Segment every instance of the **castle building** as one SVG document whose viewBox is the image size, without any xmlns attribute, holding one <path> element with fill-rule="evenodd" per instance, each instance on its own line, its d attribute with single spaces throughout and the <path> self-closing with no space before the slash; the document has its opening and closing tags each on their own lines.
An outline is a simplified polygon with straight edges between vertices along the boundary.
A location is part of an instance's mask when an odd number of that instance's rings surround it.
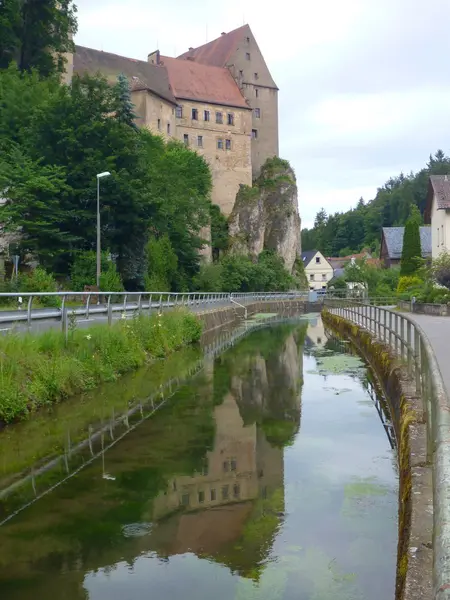
<svg viewBox="0 0 450 600">
<path fill-rule="evenodd" d="M 103 74 L 113 85 L 121 72 L 129 78 L 138 124 L 167 139 L 178 139 L 204 156 L 210 165 L 213 179 L 212 200 L 227 217 L 232 211 L 240 184 L 251 185 L 266 159 L 278 155 L 278 90 L 249 26 L 245 25 L 215 40 L 175 58 L 162 56 L 158 50 L 149 54 L 146 62 L 76 45 L 73 61 L 69 56 L 66 80 L 70 81 L 71 74 Z"/>
</svg>

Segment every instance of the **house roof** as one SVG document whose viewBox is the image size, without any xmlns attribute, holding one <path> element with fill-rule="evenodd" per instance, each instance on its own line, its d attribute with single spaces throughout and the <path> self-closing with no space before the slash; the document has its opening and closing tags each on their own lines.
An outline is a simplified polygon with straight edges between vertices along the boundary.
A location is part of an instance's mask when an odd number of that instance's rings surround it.
<svg viewBox="0 0 450 600">
<path fill-rule="evenodd" d="M 109 83 L 115 83 L 118 75 L 122 72 L 130 81 L 132 91 L 147 90 L 155 94 L 173 104 L 176 104 L 176 100 L 170 86 L 167 70 L 147 62 L 125 57 L 110 53 L 84 47 L 77 45 L 74 57 L 74 73 L 81 75 L 85 73 L 92 75 L 100 73 L 107 79 Z"/>
<path fill-rule="evenodd" d="M 310 250 L 302 252 L 302 260 L 305 268 L 306 268 L 318 252 L 319 253 L 329 265 L 331 268 L 331 266 L 326 257 L 325 258 L 319 250 Z"/>
<path fill-rule="evenodd" d="M 404 227 L 385 227 L 382 229 L 382 233 L 386 246 L 388 255 L 390 259 L 401 259 L 402 249 L 403 247 Z M 420 235 L 422 254 L 422 258 L 430 257 L 432 252 L 431 229 L 432 228 L 424 226 L 420 228 Z"/>
<path fill-rule="evenodd" d="M 251 110 L 235 81 L 228 70 L 224 68 L 202 64 L 188 60 L 181 60 L 163 56 L 160 63 L 167 70 L 172 91 L 176 98 L 223 105 Z"/>
<path fill-rule="evenodd" d="M 177 58 L 192 60 L 196 62 L 213 66 L 222 67 L 226 66 L 233 52 L 241 41 L 250 35 L 251 31 L 249 25 L 245 25 L 228 33 L 224 33 L 218 38 L 197 48 L 188 51 Z"/>
<path fill-rule="evenodd" d="M 424 217 L 426 223 L 431 223 L 431 218 L 432 202 L 434 197 L 436 197 L 437 203 L 437 209 L 450 209 L 450 175 L 431 175 L 429 178 L 429 182 L 427 199 Z"/>
</svg>

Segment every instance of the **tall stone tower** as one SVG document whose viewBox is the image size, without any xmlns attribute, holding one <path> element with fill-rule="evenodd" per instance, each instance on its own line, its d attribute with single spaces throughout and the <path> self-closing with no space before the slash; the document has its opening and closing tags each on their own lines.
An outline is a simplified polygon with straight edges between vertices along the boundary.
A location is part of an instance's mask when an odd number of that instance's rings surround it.
<svg viewBox="0 0 450 600">
<path fill-rule="evenodd" d="M 252 161 L 253 179 L 258 176 L 262 166 L 267 158 L 279 155 L 278 126 L 278 89 L 272 77 L 261 52 L 249 26 L 245 25 L 229 33 L 224 33 L 218 38 L 198 48 L 192 48 L 177 58 L 209 65 L 228 68 L 241 90 L 249 105 L 253 109 L 252 126 Z"/>
</svg>

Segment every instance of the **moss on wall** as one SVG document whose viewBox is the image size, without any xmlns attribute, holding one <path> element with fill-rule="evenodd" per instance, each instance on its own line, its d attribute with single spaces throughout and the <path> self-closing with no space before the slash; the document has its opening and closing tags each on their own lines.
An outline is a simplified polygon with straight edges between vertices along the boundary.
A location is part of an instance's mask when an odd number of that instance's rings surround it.
<svg viewBox="0 0 450 600">
<path fill-rule="evenodd" d="M 418 417 L 410 402 L 406 397 L 403 390 L 401 369 L 395 356 L 390 353 L 382 343 L 375 341 L 371 334 L 343 318 L 331 313 L 325 309 L 322 313 L 323 322 L 343 337 L 351 340 L 367 360 L 374 370 L 388 402 L 396 434 L 398 453 L 399 475 L 399 510 L 396 590 L 396 600 L 401 600 L 404 596 L 406 579 L 408 571 L 408 553 L 411 527 L 412 496 L 411 451 L 410 445 L 411 427 L 419 421 Z"/>
</svg>

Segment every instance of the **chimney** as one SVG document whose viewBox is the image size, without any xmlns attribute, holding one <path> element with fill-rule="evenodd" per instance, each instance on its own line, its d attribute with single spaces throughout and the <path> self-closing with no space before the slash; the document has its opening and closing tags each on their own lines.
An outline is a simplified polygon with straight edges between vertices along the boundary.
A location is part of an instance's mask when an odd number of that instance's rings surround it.
<svg viewBox="0 0 450 600">
<path fill-rule="evenodd" d="M 159 65 L 160 65 L 160 52 L 161 51 L 157 50 L 148 55 L 148 62 L 152 64 Z"/>
<path fill-rule="evenodd" d="M 227 33 L 223 32 L 222 31 L 221 36 L 225 36 L 226 34 Z"/>
<path fill-rule="evenodd" d="M 193 47 L 189 47 L 188 51 L 189 49 L 189 52 L 191 52 L 195 49 Z"/>
</svg>

